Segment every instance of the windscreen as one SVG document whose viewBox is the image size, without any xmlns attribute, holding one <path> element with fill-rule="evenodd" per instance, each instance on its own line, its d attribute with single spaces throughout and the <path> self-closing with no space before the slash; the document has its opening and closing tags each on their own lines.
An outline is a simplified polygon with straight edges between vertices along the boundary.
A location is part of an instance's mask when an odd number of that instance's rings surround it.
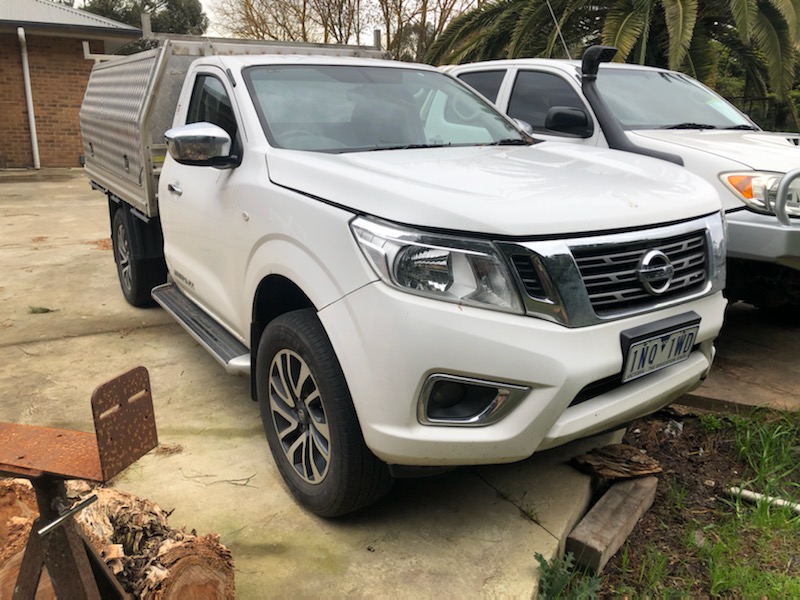
<svg viewBox="0 0 800 600">
<path fill-rule="evenodd" d="M 527 144 L 531 142 L 489 104 L 448 76 L 437 71 L 371 66 L 293 65 L 266 65 L 247 68 L 245 79 L 270 144 L 279 148 L 337 153 L 346 152 L 493 144 Z"/>
<path fill-rule="evenodd" d="M 609 108 L 625 129 L 717 129 L 755 129 L 752 124 L 728 102 L 698 82 L 681 74 L 655 71 L 613 69 L 601 69 L 597 79 L 597 87 Z"/>
</svg>

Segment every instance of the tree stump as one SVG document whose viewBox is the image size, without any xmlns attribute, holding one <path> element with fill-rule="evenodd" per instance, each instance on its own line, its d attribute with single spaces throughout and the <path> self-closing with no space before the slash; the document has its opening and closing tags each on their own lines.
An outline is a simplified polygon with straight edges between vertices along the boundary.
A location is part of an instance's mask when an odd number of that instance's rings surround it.
<svg viewBox="0 0 800 600">
<path fill-rule="evenodd" d="M 94 492 L 99 499 L 74 517 L 84 535 L 105 561 L 125 589 L 137 598 L 156 599 L 191 598 L 201 600 L 234 598 L 234 571 L 231 553 L 220 543 L 217 535 L 200 536 L 171 528 L 167 522 L 168 514 L 151 501 L 109 488 L 92 488 L 84 482 L 69 482 L 68 489 L 69 499 L 82 499 Z M 22 480 L 0 480 L 0 598 L 11 597 L 32 522 L 38 515 L 35 498 L 29 482 Z M 36 600 L 55 598 L 47 576 L 43 572 Z"/>
</svg>

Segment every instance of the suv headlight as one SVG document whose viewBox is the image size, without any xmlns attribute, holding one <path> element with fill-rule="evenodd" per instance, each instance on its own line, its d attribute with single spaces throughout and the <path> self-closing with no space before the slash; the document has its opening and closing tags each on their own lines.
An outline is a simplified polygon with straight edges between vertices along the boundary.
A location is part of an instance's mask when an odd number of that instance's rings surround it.
<svg viewBox="0 0 800 600">
<path fill-rule="evenodd" d="M 774 208 L 777 192 L 777 187 L 784 173 L 750 171 L 746 172 L 726 173 L 720 176 L 722 181 L 750 208 L 755 211 L 766 214 L 774 214 Z M 792 216 L 800 216 L 800 180 L 795 180 L 790 186 L 787 207 L 787 213 Z"/>
<path fill-rule="evenodd" d="M 439 300 L 509 312 L 523 314 L 523 305 L 505 261 L 492 243 L 453 236 L 428 233 L 359 217 L 351 221 L 351 228 L 362 251 L 376 272 L 385 283 L 403 291 Z"/>
</svg>

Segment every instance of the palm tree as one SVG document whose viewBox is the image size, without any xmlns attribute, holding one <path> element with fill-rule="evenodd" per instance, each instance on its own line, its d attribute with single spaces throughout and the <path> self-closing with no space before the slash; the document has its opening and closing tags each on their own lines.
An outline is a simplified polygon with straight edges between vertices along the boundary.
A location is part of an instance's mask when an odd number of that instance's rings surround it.
<svg viewBox="0 0 800 600">
<path fill-rule="evenodd" d="M 550 57 L 578 56 L 585 47 L 598 42 L 619 48 L 616 60 L 663 66 L 686 72 L 709 83 L 716 73 L 718 57 L 721 52 L 737 63 L 745 74 L 748 95 L 764 96 L 770 87 L 780 100 L 787 100 L 796 76 L 796 42 L 800 17 L 800 2 L 796 0 L 495 0 L 456 18 L 430 48 L 425 60 L 434 64 L 455 63 L 495 58 Z"/>
</svg>

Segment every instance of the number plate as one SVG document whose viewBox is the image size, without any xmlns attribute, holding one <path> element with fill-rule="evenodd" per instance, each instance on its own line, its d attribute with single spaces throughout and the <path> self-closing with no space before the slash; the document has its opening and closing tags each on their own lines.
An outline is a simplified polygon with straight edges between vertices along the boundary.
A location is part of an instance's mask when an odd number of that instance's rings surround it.
<svg viewBox="0 0 800 600">
<path fill-rule="evenodd" d="M 643 376 L 680 362 L 686 360 L 696 342 L 699 329 L 699 319 L 694 322 L 681 324 L 684 326 L 674 326 L 667 330 L 661 329 L 644 336 L 640 334 L 633 339 L 623 333 L 623 353 L 625 357 L 625 365 L 622 378 L 623 383 Z"/>
</svg>

